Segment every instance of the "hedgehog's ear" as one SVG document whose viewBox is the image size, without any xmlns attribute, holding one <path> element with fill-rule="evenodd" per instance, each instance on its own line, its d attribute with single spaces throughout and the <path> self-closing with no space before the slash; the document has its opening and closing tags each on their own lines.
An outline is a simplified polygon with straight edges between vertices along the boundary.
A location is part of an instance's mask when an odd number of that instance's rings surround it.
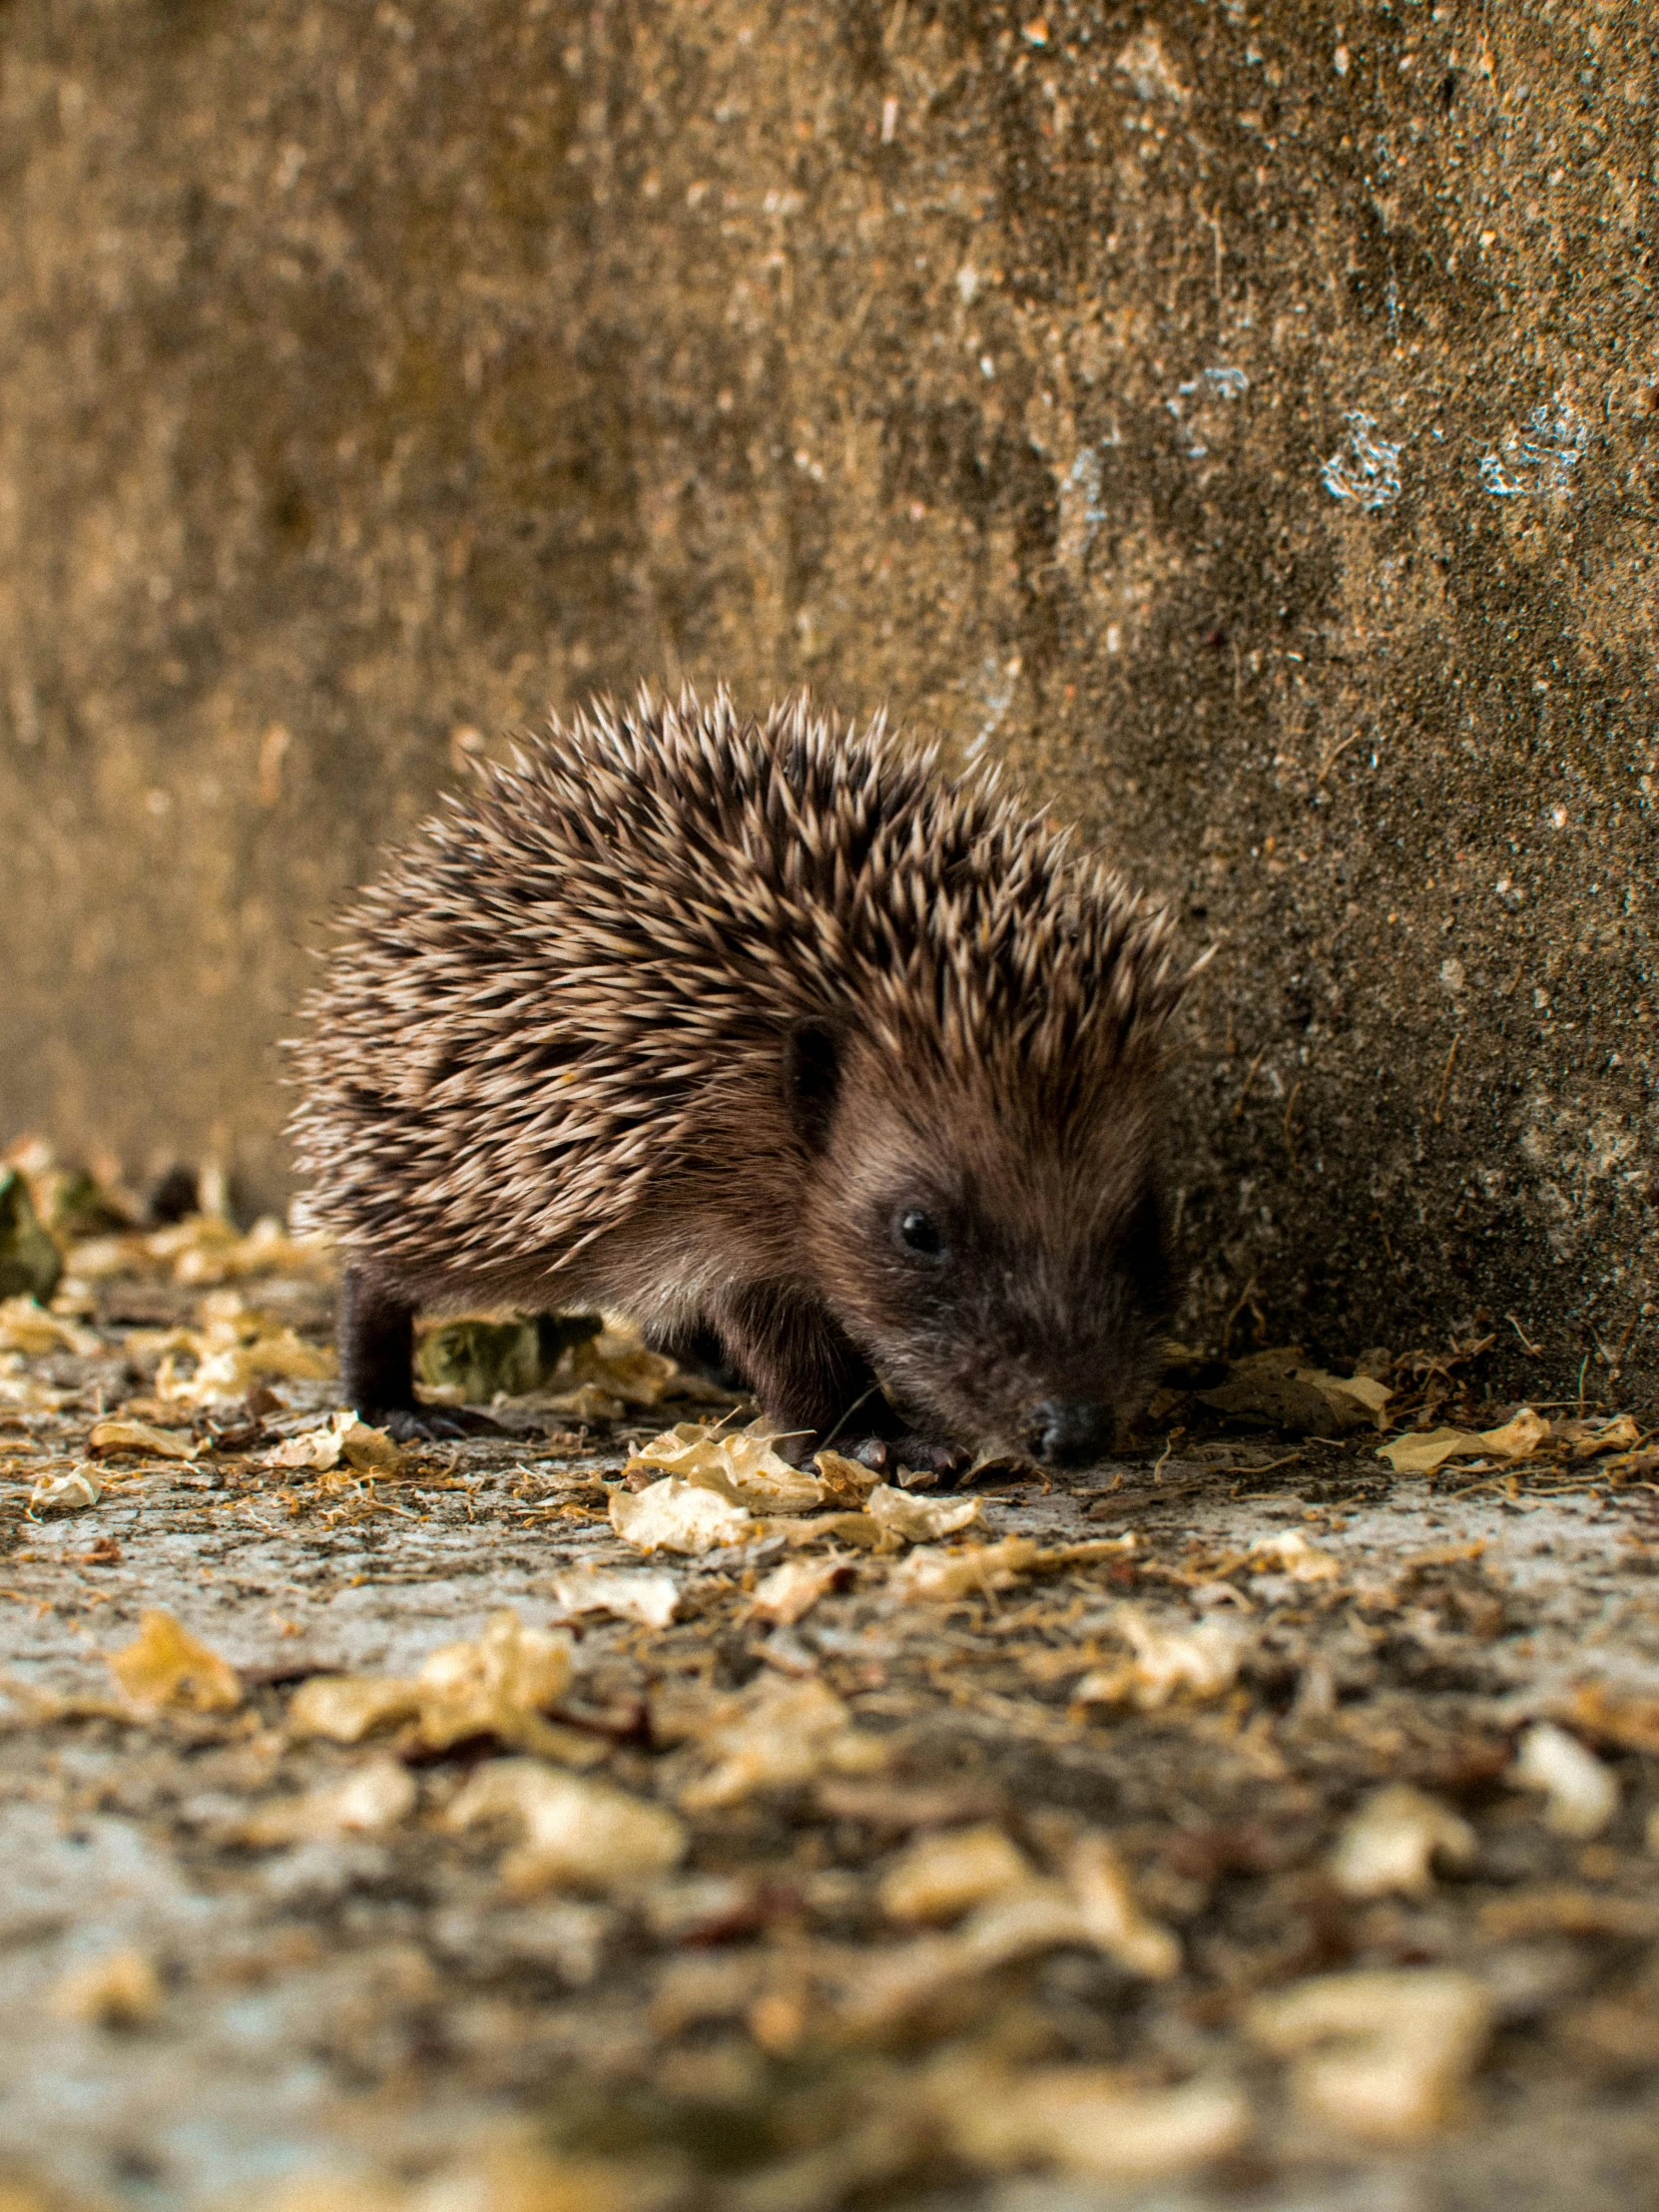
<svg viewBox="0 0 1659 2212">
<path fill-rule="evenodd" d="M 821 1023 L 800 1023 L 786 1034 L 783 1051 L 783 1082 L 787 1106 L 798 1133 L 811 1151 L 820 1151 L 827 1141 L 840 1084 L 840 1045 L 834 1030 Z"/>
</svg>

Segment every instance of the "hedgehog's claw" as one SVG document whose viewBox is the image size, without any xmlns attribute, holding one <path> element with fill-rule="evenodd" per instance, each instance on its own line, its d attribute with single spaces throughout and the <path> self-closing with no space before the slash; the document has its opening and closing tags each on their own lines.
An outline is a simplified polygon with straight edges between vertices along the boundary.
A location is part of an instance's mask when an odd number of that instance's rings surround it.
<svg viewBox="0 0 1659 2212">
<path fill-rule="evenodd" d="M 397 1442 L 451 1441 L 471 1436 L 501 1434 L 500 1424 L 486 1414 L 469 1408 L 432 1405 L 412 1408 L 402 1407 L 383 1411 L 359 1410 L 359 1417 L 370 1425 L 382 1428 Z"/>
<path fill-rule="evenodd" d="M 845 1455 L 870 1469 L 885 1473 L 906 1469 L 945 1484 L 954 1483 L 971 1465 L 971 1455 L 964 1447 L 908 1430 L 895 1436 L 869 1435 L 848 1444 Z M 918 1486 L 932 1486 L 932 1481 Z"/>
</svg>

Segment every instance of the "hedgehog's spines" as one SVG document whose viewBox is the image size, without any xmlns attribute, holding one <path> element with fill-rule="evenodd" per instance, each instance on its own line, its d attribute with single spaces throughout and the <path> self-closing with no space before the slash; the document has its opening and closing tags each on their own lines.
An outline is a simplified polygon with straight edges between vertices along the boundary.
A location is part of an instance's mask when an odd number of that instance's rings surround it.
<svg viewBox="0 0 1659 2212">
<path fill-rule="evenodd" d="M 876 716 L 860 733 L 817 712 L 802 691 L 759 722 L 741 717 L 723 686 L 705 706 L 688 684 L 673 704 L 643 689 L 625 709 L 602 697 L 452 795 L 346 916 L 343 946 L 317 993 L 296 1135 L 318 1192 L 312 1212 L 346 1238 L 483 1259 L 483 1250 L 578 1249 L 626 1214 L 659 1160 L 694 1138 L 702 1098 L 776 1080 L 766 1057 L 794 1022 L 827 1019 L 857 1033 L 896 1070 L 924 1069 L 1068 1116 L 1109 1095 L 1124 1056 L 1148 1050 L 1198 966 L 1177 971 L 1171 920 L 1021 803 L 994 769 L 941 777 L 935 749 L 903 751 Z M 407 1100 L 390 1118 L 370 1100 Z"/>
</svg>

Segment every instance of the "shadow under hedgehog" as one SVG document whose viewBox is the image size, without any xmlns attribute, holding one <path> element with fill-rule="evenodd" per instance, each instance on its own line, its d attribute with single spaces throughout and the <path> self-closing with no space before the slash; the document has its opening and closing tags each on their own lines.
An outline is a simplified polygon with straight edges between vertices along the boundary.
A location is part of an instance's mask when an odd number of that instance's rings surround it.
<svg viewBox="0 0 1659 2212">
<path fill-rule="evenodd" d="M 296 1054 L 303 1099 L 293 1119 L 310 1223 L 338 1239 L 346 1261 L 339 1350 L 346 1400 L 404 1434 L 443 1422 L 415 1407 L 411 1324 L 418 1308 L 603 1309 L 633 1318 L 656 1349 L 729 1366 L 802 1458 L 833 1434 L 839 1449 L 947 1466 L 966 1444 L 1075 1464 L 1101 1457 L 1149 1387 L 1170 1293 L 1158 1183 L 1160 1034 L 1187 980 L 1171 964 L 1171 922 L 985 775 L 944 778 L 934 756 L 815 715 L 804 699 L 749 720 L 721 693 L 704 707 L 688 691 L 675 706 L 643 693 L 631 713 L 600 705 L 537 738 L 426 824 L 348 911 Z"/>
</svg>

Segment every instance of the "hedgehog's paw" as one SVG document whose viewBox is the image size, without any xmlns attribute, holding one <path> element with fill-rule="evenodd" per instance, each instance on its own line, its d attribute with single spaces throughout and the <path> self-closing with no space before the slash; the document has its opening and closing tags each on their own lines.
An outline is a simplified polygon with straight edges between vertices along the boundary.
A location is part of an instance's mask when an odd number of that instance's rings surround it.
<svg viewBox="0 0 1659 2212">
<path fill-rule="evenodd" d="M 846 1447 L 846 1455 L 866 1467 L 891 1476 L 902 1470 L 924 1477 L 920 1486 L 951 1483 L 968 1470 L 973 1455 L 963 1447 L 915 1432 L 904 1431 L 895 1436 L 871 1435 L 854 1441 Z"/>
<path fill-rule="evenodd" d="M 370 1425 L 382 1428 L 397 1442 L 407 1443 L 456 1440 L 471 1436 L 501 1434 L 500 1425 L 486 1414 L 465 1407 L 429 1405 L 412 1408 L 396 1408 L 384 1411 L 359 1410 L 359 1417 Z"/>
</svg>

